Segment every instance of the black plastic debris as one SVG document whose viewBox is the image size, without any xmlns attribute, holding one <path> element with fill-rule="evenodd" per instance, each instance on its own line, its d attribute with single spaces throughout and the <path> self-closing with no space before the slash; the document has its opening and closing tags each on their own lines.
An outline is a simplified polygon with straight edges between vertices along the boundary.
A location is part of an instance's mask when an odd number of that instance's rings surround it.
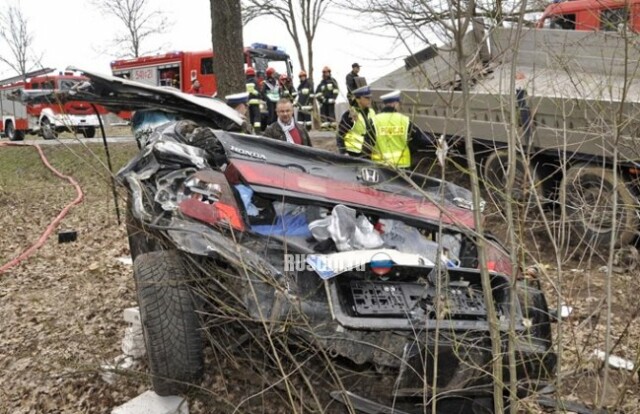
<svg viewBox="0 0 640 414">
<path fill-rule="evenodd" d="M 75 242 L 77 239 L 77 231 L 73 230 L 63 230 L 58 232 L 58 243 L 66 243 Z"/>
</svg>

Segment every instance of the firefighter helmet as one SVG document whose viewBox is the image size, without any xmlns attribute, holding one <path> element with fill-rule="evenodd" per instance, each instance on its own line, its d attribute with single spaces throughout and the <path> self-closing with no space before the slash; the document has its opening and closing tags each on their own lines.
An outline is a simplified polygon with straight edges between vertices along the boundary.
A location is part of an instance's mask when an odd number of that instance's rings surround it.
<svg viewBox="0 0 640 414">
<path fill-rule="evenodd" d="M 276 72 L 274 68 L 272 67 L 268 67 L 266 70 L 266 75 L 267 77 L 271 77 Z"/>
<path fill-rule="evenodd" d="M 301 77 L 307 77 L 307 73 L 303 70 L 301 71 L 300 71 L 298 76 Z"/>
<path fill-rule="evenodd" d="M 247 67 L 245 71 L 245 75 L 250 76 L 255 76 L 256 74 L 255 69 L 252 67 Z"/>
</svg>

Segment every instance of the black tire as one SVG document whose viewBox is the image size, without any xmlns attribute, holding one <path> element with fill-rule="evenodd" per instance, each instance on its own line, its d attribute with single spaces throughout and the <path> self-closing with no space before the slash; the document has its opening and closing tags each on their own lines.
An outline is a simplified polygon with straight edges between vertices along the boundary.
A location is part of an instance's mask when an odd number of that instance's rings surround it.
<svg viewBox="0 0 640 414">
<path fill-rule="evenodd" d="M 52 140 L 57 138 L 57 133 L 48 118 L 44 117 L 41 121 L 41 134 L 44 140 Z"/>
<path fill-rule="evenodd" d="M 158 251 L 139 255 L 134 262 L 134 274 L 141 317 L 153 388 L 158 395 L 164 396 L 184 393 L 192 383 L 197 382 L 203 376 L 204 360 L 204 343 L 201 335 L 200 324 L 188 283 L 189 273 L 177 251 Z"/>
<path fill-rule="evenodd" d="M 7 121 L 6 125 L 5 126 L 5 134 L 9 139 L 11 141 L 20 141 L 24 140 L 24 131 L 22 131 L 16 130 L 12 121 Z"/>
<path fill-rule="evenodd" d="M 133 214 L 133 195 L 130 189 L 127 194 L 125 221 L 131 258 L 134 260 L 141 254 L 147 253 L 155 251 L 163 250 L 163 244 L 159 235 L 143 225 L 140 221 L 136 220 Z"/>
<path fill-rule="evenodd" d="M 616 244 L 625 245 L 631 242 L 638 233 L 639 221 L 637 213 L 638 201 L 629 189 L 622 176 L 618 176 L 617 189 L 613 184 L 613 171 L 607 168 L 579 165 L 569 169 L 563 179 L 561 187 L 566 205 L 566 218 L 579 243 L 591 244 L 597 247 L 604 247 L 609 246 L 613 229 L 611 221 L 613 214 L 612 208 L 614 190 L 617 193 L 617 233 Z"/>
<path fill-rule="evenodd" d="M 81 129 L 82 135 L 86 138 L 94 138 L 96 134 L 96 128 L 94 127 L 84 127 Z"/>
<path fill-rule="evenodd" d="M 515 163 L 516 168 L 512 194 L 506 196 L 505 189 L 507 184 L 508 164 L 508 154 L 506 150 L 497 150 L 488 155 L 484 162 L 483 174 L 484 184 L 488 192 L 491 199 L 498 208 L 504 209 L 507 201 L 512 201 L 518 205 L 525 209 L 534 209 L 536 205 L 536 198 L 543 200 L 544 194 L 542 181 L 539 172 L 532 164 L 526 165 L 520 156 L 517 156 Z M 536 184 L 532 190 L 530 184 L 532 180 Z"/>
</svg>

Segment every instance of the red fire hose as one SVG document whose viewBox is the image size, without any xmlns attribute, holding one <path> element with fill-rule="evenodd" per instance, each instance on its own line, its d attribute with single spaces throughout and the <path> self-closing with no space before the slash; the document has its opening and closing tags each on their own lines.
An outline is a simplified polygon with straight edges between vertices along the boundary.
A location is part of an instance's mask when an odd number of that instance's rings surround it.
<svg viewBox="0 0 640 414">
<path fill-rule="evenodd" d="M 84 195 L 79 185 L 72 177 L 64 175 L 57 170 L 50 164 L 39 145 L 35 144 L 30 144 L 6 142 L 0 142 L 0 147 L 7 146 L 26 146 L 35 147 L 39 153 L 43 163 L 57 176 L 70 182 L 75 188 L 78 196 L 70 203 L 65 206 L 58 215 L 47 227 L 37 241 L 18 256 L 0 267 L 0 274 L 13 267 L 28 257 L 43 245 L 51 234 L 73 206 L 79 204 L 83 201 Z"/>
</svg>

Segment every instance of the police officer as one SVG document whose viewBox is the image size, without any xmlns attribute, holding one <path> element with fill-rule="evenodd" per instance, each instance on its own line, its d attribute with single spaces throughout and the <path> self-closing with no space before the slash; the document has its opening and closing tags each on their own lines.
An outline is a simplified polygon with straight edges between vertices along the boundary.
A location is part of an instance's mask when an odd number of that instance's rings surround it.
<svg viewBox="0 0 640 414">
<path fill-rule="evenodd" d="M 225 100 L 228 106 L 232 108 L 242 117 L 244 122 L 241 127 L 241 132 L 249 134 L 254 134 L 253 129 L 249 123 L 247 122 L 246 117 L 248 111 L 249 93 L 245 91 L 245 92 L 229 95 L 225 96 Z"/>
<path fill-rule="evenodd" d="M 342 116 L 339 124 L 336 138 L 338 150 L 341 154 L 346 154 L 357 157 L 360 157 L 371 153 L 371 147 L 375 138 L 375 129 L 373 124 L 373 120 L 375 113 L 371 106 L 371 91 L 369 86 L 365 86 L 352 91 L 353 95 L 354 103 Z"/>
<path fill-rule="evenodd" d="M 249 99 L 248 103 L 249 107 L 249 121 L 255 131 L 261 131 L 260 93 L 256 77 L 256 73 L 254 67 L 248 67 L 245 72 L 246 78 L 246 89 L 249 95 Z"/>
<path fill-rule="evenodd" d="M 313 91 L 313 87 L 307 77 L 307 73 L 304 71 L 300 71 L 299 76 L 300 84 L 298 85 L 296 103 L 298 107 L 298 112 L 297 119 L 307 130 L 311 130 L 312 126 L 311 115 L 313 111 L 313 102 L 311 94 Z"/>
<path fill-rule="evenodd" d="M 399 90 L 380 96 L 384 106 L 381 112 L 374 116 L 375 138 L 371 154 L 371 159 L 378 163 L 397 168 L 410 168 L 412 159 L 411 155 L 419 150 L 434 145 L 433 140 L 412 123 L 408 116 L 398 112 L 401 94 Z"/>
<path fill-rule="evenodd" d="M 336 128 L 335 103 L 339 93 L 338 83 L 331 75 L 331 70 L 329 67 L 325 66 L 322 71 L 322 79 L 316 90 L 316 98 L 320 104 L 321 126 L 322 129 Z"/>
<path fill-rule="evenodd" d="M 268 67 L 265 72 L 266 76 L 262 85 L 262 95 L 263 99 L 266 103 L 268 114 L 266 125 L 269 125 L 277 120 L 276 110 L 276 105 L 280 97 L 280 88 L 275 69 L 271 67 Z"/>
</svg>

